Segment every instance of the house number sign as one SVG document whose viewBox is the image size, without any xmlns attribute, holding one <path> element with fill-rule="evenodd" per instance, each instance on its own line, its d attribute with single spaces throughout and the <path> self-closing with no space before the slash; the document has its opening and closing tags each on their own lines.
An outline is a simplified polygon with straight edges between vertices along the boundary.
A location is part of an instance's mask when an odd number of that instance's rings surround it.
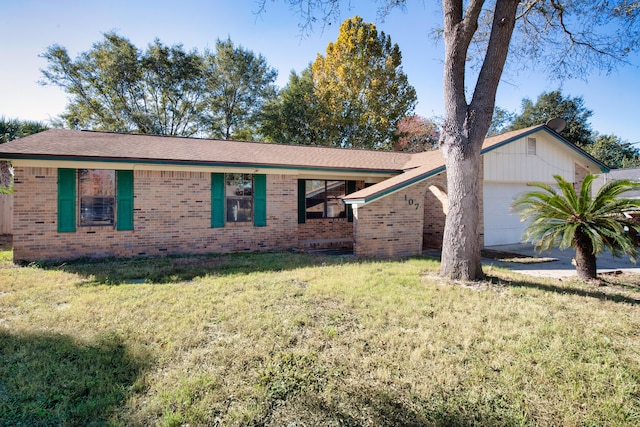
<svg viewBox="0 0 640 427">
<path fill-rule="evenodd" d="M 415 206 L 416 211 L 418 208 L 419 210 L 420 204 L 415 202 L 413 198 L 408 198 L 406 194 L 404 197 L 404 198 L 408 205 L 411 206 Z"/>
</svg>

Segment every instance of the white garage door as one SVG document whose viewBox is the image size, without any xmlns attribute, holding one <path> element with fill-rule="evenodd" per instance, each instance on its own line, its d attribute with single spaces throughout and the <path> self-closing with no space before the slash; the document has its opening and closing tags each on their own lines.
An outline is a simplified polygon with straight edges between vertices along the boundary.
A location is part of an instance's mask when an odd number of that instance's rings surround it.
<svg viewBox="0 0 640 427">
<path fill-rule="evenodd" d="M 529 192 L 533 190 L 532 188 L 520 183 L 484 183 L 484 220 L 485 246 L 519 243 L 521 240 L 523 232 L 526 227 L 526 223 L 520 221 L 520 215 L 511 212 L 511 206 L 515 197 L 523 193 Z"/>
</svg>

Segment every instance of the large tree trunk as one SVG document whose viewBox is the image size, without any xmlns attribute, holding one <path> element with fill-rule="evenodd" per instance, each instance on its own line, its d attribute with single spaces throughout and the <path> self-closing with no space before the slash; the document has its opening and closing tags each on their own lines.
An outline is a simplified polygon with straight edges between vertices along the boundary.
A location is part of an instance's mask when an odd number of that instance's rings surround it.
<svg viewBox="0 0 640 427">
<path fill-rule="evenodd" d="M 576 271 L 579 278 L 583 280 L 597 279 L 597 271 L 596 256 L 593 252 L 593 245 L 590 239 L 583 231 L 578 228 L 574 235 L 573 241 L 576 252 L 575 260 L 576 266 Z"/>
<path fill-rule="evenodd" d="M 446 218 L 440 275 L 455 280 L 475 280 L 483 277 L 480 261 L 480 247 L 479 234 L 481 197 L 480 149 L 490 124 L 495 104 L 495 96 L 505 63 L 512 34 L 519 0 L 496 0 L 490 36 L 485 57 L 475 86 L 471 102 L 467 103 L 465 89 L 465 76 L 468 50 L 474 35 L 478 28 L 478 19 L 483 10 L 484 0 L 443 0 L 445 56 L 443 86 L 444 90 L 445 118 L 441 140 L 441 148 L 445 157 L 448 181 L 449 210 Z"/>
<path fill-rule="evenodd" d="M 464 150 L 459 144 L 443 146 L 448 181 L 448 212 L 444 232 L 441 274 L 451 279 L 458 280 L 474 280 L 483 277 L 480 256 L 480 241 L 478 231 L 480 227 L 480 214 L 479 210 L 482 187 L 480 183 L 482 177 L 480 171 L 480 152 L 476 149 L 470 149 Z"/>
</svg>

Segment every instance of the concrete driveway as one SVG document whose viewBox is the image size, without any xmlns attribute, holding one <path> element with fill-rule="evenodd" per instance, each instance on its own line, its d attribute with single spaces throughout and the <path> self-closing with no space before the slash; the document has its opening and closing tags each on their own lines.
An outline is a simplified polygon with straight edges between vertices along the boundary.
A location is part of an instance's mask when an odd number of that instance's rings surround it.
<svg viewBox="0 0 640 427">
<path fill-rule="evenodd" d="M 494 259 L 482 258 L 482 264 L 486 266 L 494 265 L 507 268 L 521 273 L 539 277 L 552 277 L 556 278 L 577 276 L 575 266 L 571 264 L 576 251 L 569 249 L 562 251 L 558 249 L 553 249 L 549 251 L 537 252 L 531 244 L 511 244 L 487 247 L 486 249 L 497 251 L 510 253 L 532 257 L 551 258 L 556 259 L 553 261 L 534 263 L 502 262 Z M 640 261 L 636 264 L 632 264 L 628 257 L 618 258 L 614 258 L 608 251 L 597 256 L 597 272 L 602 273 L 614 271 L 620 271 L 640 274 Z"/>
</svg>

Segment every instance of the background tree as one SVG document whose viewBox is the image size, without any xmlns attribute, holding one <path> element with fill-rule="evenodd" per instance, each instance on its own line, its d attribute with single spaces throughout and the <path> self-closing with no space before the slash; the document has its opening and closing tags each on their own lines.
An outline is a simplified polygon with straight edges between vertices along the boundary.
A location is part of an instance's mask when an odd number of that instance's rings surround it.
<svg viewBox="0 0 640 427">
<path fill-rule="evenodd" d="M 210 137 L 226 139 L 250 139 L 254 131 L 254 122 L 258 115 L 264 102 L 276 96 L 276 88 L 274 84 L 277 77 L 277 71 L 269 66 L 266 60 L 262 55 L 257 55 L 241 46 L 235 47 L 231 39 L 225 41 L 217 40 L 215 53 L 206 53 L 207 92 L 206 101 L 210 105 L 208 115 Z"/>
<path fill-rule="evenodd" d="M 637 257 L 637 241 L 634 234 L 640 233 L 640 223 L 631 221 L 623 214 L 631 212 L 640 212 L 640 200 L 621 198 L 624 192 L 640 188 L 640 183 L 624 180 L 611 181 L 603 186 L 592 199 L 591 188 L 595 176 L 589 175 L 584 180 L 581 187 L 580 194 L 576 194 L 573 184 L 565 180 L 560 176 L 554 176 L 560 192 L 548 185 L 540 183 L 531 184 L 541 190 L 523 194 L 513 204 L 524 220 L 531 221 L 524 233 L 524 239 L 533 242 L 535 246 L 542 250 L 548 250 L 555 246 L 564 249 L 571 247 L 576 251 L 576 270 L 580 279 L 597 279 L 596 255 L 608 248 L 614 256 L 628 255 L 633 263 Z M 626 226 L 632 233 L 624 230 Z"/>
<path fill-rule="evenodd" d="M 329 43 L 324 56 L 319 54 L 312 66 L 312 72 L 315 94 L 325 111 L 321 116 L 322 143 L 333 147 L 354 147 L 374 149 L 391 149 L 398 122 L 413 111 L 416 103 L 416 93 L 402 70 L 400 49 L 397 44 L 392 44 L 391 38 L 382 32 L 378 33 L 374 24 L 366 23 L 359 16 L 345 20 L 342 24 L 336 43 Z"/>
<path fill-rule="evenodd" d="M 585 107 L 583 97 L 577 97 L 563 96 L 560 90 L 556 91 L 541 93 L 534 104 L 530 99 L 526 98 L 522 100 L 522 112 L 513 119 L 513 123 L 506 130 L 515 130 L 545 123 L 552 118 L 561 118 L 565 120 L 567 124 L 566 128 L 562 132 L 563 137 L 582 148 L 587 147 L 592 141 L 592 132 L 589 120 L 594 113 Z"/>
<path fill-rule="evenodd" d="M 291 71 L 287 85 L 279 91 L 278 96 L 266 101 L 260 114 L 259 125 L 259 133 L 264 140 L 271 142 L 308 145 L 321 145 L 321 132 L 319 119 L 320 113 L 319 100 L 315 94 L 311 69 L 309 65 L 300 75 Z"/>
<path fill-rule="evenodd" d="M 42 56 L 48 61 L 48 67 L 42 71 L 44 79 L 41 83 L 62 87 L 71 97 L 71 101 L 62 117 L 70 128 L 88 128 L 98 130 L 190 136 L 197 134 L 201 130 L 200 116 L 203 106 L 203 89 L 202 58 L 195 52 L 185 52 L 181 45 L 169 47 L 163 45 L 157 40 L 143 53 L 128 40 L 114 33 L 106 33 L 102 42 L 95 43 L 90 51 L 81 53 L 75 60 L 71 60 L 66 49 L 58 45 L 50 46 Z"/>
<path fill-rule="evenodd" d="M 508 131 L 514 120 L 517 115 L 502 108 L 498 106 L 495 106 L 493 115 L 491 123 L 488 131 L 487 136 L 491 136 L 503 133 Z"/>
<path fill-rule="evenodd" d="M 438 149 L 439 133 L 435 123 L 421 116 L 414 115 L 401 119 L 398 124 L 396 132 L 396 141 L 393 146 L 393 151 L 399 151 L 416 153 L 426 151 Z"/>
<path fill-rule="evenodd" d="M 628 142 L 621 140 L 618 136 L 612 135 L 596 135 L 592 142 L 586 149 L 592 156 L 598 159 L 611 168 L 635 168 L 640 167 L 640 150 Z"/>
<path fill-rule="evenodd" d="M 443 90 L 444 94 L 445 119 L 441 131 L 441 148 L 446 162 L 449 206 L 443 239 L 441 274 L 451 279 L 473 280 L 483 276 L 480 260 L 480 237 L 478 233 L 480 222 L 480 150 L 491 123 L 497 89 L 509 53 L 518 64 L 532 64 L 557 77 L 584 77 L 592 68 L 608 72 L 631 54 L 640 49 L 640 4 L 626 0 L 605 1 L 579 0 L 442 0 L 443 22 L 442 34 L 445 46 Z M 302 18 L 307 20 L 303 27 L 311 25 L 316 14 L 329 21 L 339 13 L 340 0 L 288 0 L 292 4 L 305 4 L 300 10 Z M 396 6 L 405 7 L 405 0 L 383 0 L 381 9 L 383 13 Z M 466 73 L 476 58 L 477 72 Z M 262 11 L 267 0 L 260 0 L 259 6 Z M 475 79 L 475 83 L 466 81 L 470 76 Z"/>
<path fill-rule="evenodd" d="M 551 118 L 558 117 L 562 118 L 567 122 L 567 126 L 561 133 L 563 137 L 575 144 L 608 166 L 614 168 L 639 166 L 638 159 L 640 152 L 630 144 L 613 135 L 599 135 L 591 129 L 590 118 L 593 112 L 585 106 L 583 98 L 564 96 L 559 90 L 540 95 L 535 103 L 528 99 L 522 99 L 522 113 L 512 115 L 511 124 L 507 125 L 506 130 L 515 130 L 547 122 Z M 495 114 L 492 123 L 496 121 Z"/>
<path fill-rule="evenodd" d="M 29 135 L 47 130 L 47 126 L 40 122 L 34 121 L 23 121 L 16 119 L 6 119 L 3 115 L 0 119 L 0 144 Z M 11 192 L 11 166 L 9 162 L 5 161 L 0 161 L 0 193 Z"/>
</svg>

